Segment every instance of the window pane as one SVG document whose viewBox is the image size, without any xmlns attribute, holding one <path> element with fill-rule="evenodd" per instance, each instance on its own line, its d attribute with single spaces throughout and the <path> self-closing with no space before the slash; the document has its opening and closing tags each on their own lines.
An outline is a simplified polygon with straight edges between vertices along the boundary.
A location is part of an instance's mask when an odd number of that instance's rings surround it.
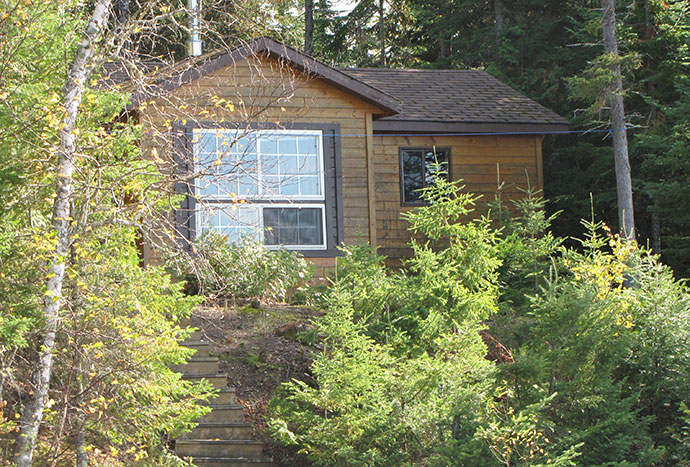
<svg viewBox="0 0 690 467">
<path fill-rule="evenodd" d="M 315 155 L 318 153 L 317 146 L 317 136 L 301 136 L 298 138 L 299 150 L 299 154 L 311 154 Z"/>
<path fill-rule="evenodd" d="M 318 163 L 317 156 L 300 156 L 298 161 L 299 166 L 298 168 L 300 173 L 305 174 L 314 174 L 318 173 Z"/>
<path fill-rule="evenodd" d="M 297 154 L 297 138 L 293 136 L 281 136 L 278 141 L 278 149 L 280 154 Z"/>
<path fill-rule="evenodd" d="M 250 205 L 239 205 L 234 204 L 228 205 L 207 207 L 200 213 L 200 224 L 199 229 L 202 233 L 212 229 L 219 233 L 228 237 L 228 241 L 233 242 L 238 240 L 244 235 L 258 236 L 259 230 L 258 208 Z"/>
<path fill-rule="evenodd" d="M 197 182 L 198 187 L 200 196 L 214 196 L 218 195 L 218 190 L 216 184 L 211 182 L 208 178 L 200 178 Z"/>
<path fill-rule="evenodd" d="M 321 229 L 316 227 L 312 228 L 300 228 L 298 231 L 298 239 L 299 245 L 319 245 L 323 243 L 321 239 L 322 233 Z"/>
<path fill-rule="evenodd" d="M 216 179 L 216 183 L 218 191 L 218 195 L 224 197 L 229 197 L 233 194 L 237 195 L 238 189 L 237 177 L 233 175 L 219 175 Z"/>
<path fill-rule="evenodd" d="M 321 210 L 317 208 L 304 208 L 300 209 L 297 209 L 298 213 L 297 221 L 301 227 L 306 226 L 315 226 L 319 223 L 319 219 L 321 215 Z"/>
<path fill-rule="evenodd" d="M 314 246 L 323 246 L 322 208 L 274 208 L 264 207 L 263 214 L 266 245 L 275 245 Z"/>
<path fill-rule="evenodd" d="M 298 173 L 298 160 L 296 156 L 280 156 L 280 171 L 281 175 L 294 175 Z"/>
<path fill-rule="evenodd" d="M 258 195 L 258 185 L 256 177 L 251 176 L 247 175 L 239 176 L 239 185 L 238 194 L 242 196 L 254 196 Z"/>
<path fill-rule="evenodd" d="M 300 195 L 318 195 L 320 191 L 319 188 L 318 178 L 315 176 L 301 176 L 300 179 Z"/>
<path fill-rule="evenodd" d="M 431 149 L 425 152 L 425 166 L 426 170 L 425 181 L 425 186 L 430 186 L 434 184 L 434 177 L 439 171 L 447 174 L 448 169 L 447 166 L 447 159 L 445 151 Z"/>
<path fill-rule="evenodd" d="M 280 194 L 290 196 L 299 195 L 298 177 L 294 175 L 289 175 L 284 178 L 281 178 Z"/>
<path fill-rule="evenodd" d="M 232 146 L 230 149 L 231 153 L 238 154 L 255 153 L 256 151 L 255 145 L 250 137 L 246 136 L 238 139 L 231 139 L 230 142 Z"/>
<path fill-rule="evenodd" d="M 422 151 L 410 150 L 402 150 L 401 154 L 403 190 L 403 202 L 407 203 L 412 202 L 418 202 L 421 198 L 418 190 L 423 188 L 423 164 Z"/>
<path fill-rule="evenodd" d="M 199 153 L 208 154 L 215 154 L 216 150 L 216 139 L 215 134 L 206 132 L 195 132 L 193 137 L 196 141 L 196 147 Z"/>
<path fill-rule="evenodd" d="M 280 193 L 279 178 L 278 176 L 265 176 L 262 181 L 262 188 L 265 193 L 270 196 L 274 196 Z"/>
<path fill-rule="evenodd" d="M 267 135 L 261 137 L 260 142 L 260 149 L 263 154 L 278 154 L 277 141 L 277 137 L 274 135 Z"/>
<path fill-rule="evenodd" d="M 279 170 L 278 157 L 274 155 L 262 155 L 262 170 L 264 174 L 278 174 Z"/>
</svg>

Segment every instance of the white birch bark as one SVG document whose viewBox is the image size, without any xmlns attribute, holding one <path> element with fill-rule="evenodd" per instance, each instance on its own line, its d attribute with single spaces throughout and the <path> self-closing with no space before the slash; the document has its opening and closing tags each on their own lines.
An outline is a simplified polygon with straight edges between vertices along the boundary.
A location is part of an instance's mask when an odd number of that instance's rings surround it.
<svg viewBox="0 0 690 467">
<path fill-rule="evenodd" d="M 616 63 L 610 68 L 613 75 L 613 85 L 608 97 L 611 108 L 611 117 L 618 206 L 618 215 L 621 235 L 630 240 L 634 240 L 636 236 L 635 232 L 632 185 L 631 180 L 631 172 L 628 154 L 628 146 L 623 98 L 623 88 L 620 63 Z M 602 0 L 602 26 L 604 47 L 605 51 L 613 57 L 618 59 L 618 47 L 616 35 L 615 0 Z"/>
<path fill-rule="evenodd" d="M 61 302 L 61 297 L 67 257 L 71 243 L 70 232 L 70 221 L 73 186 L 74 158 L 76 150 L 76 136 L 74 132 L 86 81 L 89 75 L 99 40 L 102 36 L 111 8 L 111 0 L 97 0 L 92 15 L 87 24 L 84 34 L 77 47 L 74 59 L 69 70 L 64 90 L 64 115 L 58 151 L 56 194 L 53 210 L 53 228 L 56 234 L 56 248 L 55 255 L 50 265 L 43 305 L 44 324 L 42 345 L 38 362 L 33 376 L 34 392 L 29 402 L 23 409 L 19 425 L 21 429 L 14 448 L 15 457 L 14 461 L 18 467 L 30 467 L 33 463 L 33 452 L 49 393 L 53 361 L 53 356 Z"/>
</svg>

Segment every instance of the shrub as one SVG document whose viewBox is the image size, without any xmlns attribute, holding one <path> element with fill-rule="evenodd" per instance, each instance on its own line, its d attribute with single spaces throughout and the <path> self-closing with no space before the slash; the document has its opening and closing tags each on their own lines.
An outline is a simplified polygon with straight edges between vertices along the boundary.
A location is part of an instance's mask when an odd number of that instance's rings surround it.
<svg viewBox="0 0 690 467">
<path fill-rule="evenodd" d="M 318 465 L 494 465 L 494 455 L 505 450 L 498 440 L 510 434 L 522 452 L 540 444 L 531 437 L 540 427 L 535 409 L 528 414 L 520 411 L 519 418 L 503 416 L 511 425 L 503 428 L 491 425 L 499 418 L 486 408 L 493 399 L 494 364 L 485 358 L 487 350 L 479 334 L 485 322 L 497 309 L 499 261 L 496 246 L 497 238 L 487 219 L 471 222 L 458 222 L 471 213 L 474 196 L 457 194 L 459 184 L 438 180 L 435 188 L 425 193 L 430 205 L 412 210 L 407 216 L 414 232 L 425 235 L 426 241 L 412 241 L 414 256 L 406 264 L 409 273 L 387 271 L 383 259 L 364 247 L 347 248 L 343 259 L 339 261 L 338 275 L 324 299 L 328 313 L 315 321 L 317 333 L 323 337 L 323 351 L 315 356 L 312 367 L 316 387 L 297 381 L 285 384 L 271 402 L 269 424 L 276 438 L 285 443 L 296 444 Z M 571 451 L 556 458 L 542 451 L 529 456 L 529 461 L 558 461 L 564 466 L 575 453 Z"/>
<path fill-rule="evenodd" d="M 290 298 L 297 288 L 306 284 L 313 274 L 313 266 L 299 254 L 284 249 L 270 250 L 263 244 L 247 236 L 236 242 L 230 243 L 225 236 L 209 230 L 192 244 L 192 255 L 176 253 L 168 255 L 168 264 L 177 276 L 185 278 L 201 295 L 211 298 L 232 299 L 255 298 L 278 301 L 285 301 Z"/>
</svg>

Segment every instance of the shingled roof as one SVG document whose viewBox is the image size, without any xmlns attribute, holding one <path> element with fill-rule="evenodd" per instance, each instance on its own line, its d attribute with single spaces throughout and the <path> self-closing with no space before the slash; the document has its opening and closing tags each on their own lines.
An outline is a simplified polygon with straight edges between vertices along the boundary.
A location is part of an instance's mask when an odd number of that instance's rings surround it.
<svg viewBox="0 0 690 467">
<path fill-rule="evenodd" d="M 554 132 L 567 130 L 568 121 L 545 107 L 521 94 L 484 71 L 475 70 L 383 69 L 339 68 L 342 72 L 403 101 L 402 112 L 376 120 L 374 124 L 374 131 L 475 131 L 479 132 L 510 131 Z"/>
<path fill-rule="evenodd" d="M 353 78 L 337 69 L 324 64 L 293 48 L 267 37 L 260 37 L 229 51 L 213 52 L 197 58 L 187 59 L 161 69 L 155 62 L 140 62 L 133 67 L 143 74 L 154 74 L 160 70 L 160 79 L 132 96 L 130 108 L 135 108 L 142 102 L 156 97 L 222 68 L 233 65 L 238 61 L 253 57 L 269 56 L 280 59 L 314 78 L 322 79 L 335 87 L 343 90 L 381 109 L 385 115 L 395 114 L 401 111 L 402 103 L 394 97 L 360 80 Z M 117 63 L 109 62 L 102 69 L 101 84 L 127 85 L 132 77 L 128 69 Z"/>
<path fill-rule="evenodd" d="M 198 61 L 184 60 L 171 66 L 153 62 L 142 62 L 133 67 L 136 72 L 154 79 L 150 86 L 132 96 L 131 107 L 136 107 L 142 102 L 181 86 L 209 73 L 251 56 L 257 56 L 263 53 L 285 60 L 293 66 L 344 91 L 352 94 L 382 109 L 383 113 L 375 116 L 373 127 L 374 132 L 399 132 L 478 133 L 521 132 L 542 134 L 567 130 L 569 122 L 543 106 L 521 94 L 484 71 L 474 70 L 386 69 L 362 68 L 333 68 L 270 38 L 262 37 L 249 42 L 229 52 L 209 54 Z M 113 62 L 104 64 L 101 83 L 113 85 L 125 85 L 131 80 L 130 71 L 119 64 Z"/>
</svg>

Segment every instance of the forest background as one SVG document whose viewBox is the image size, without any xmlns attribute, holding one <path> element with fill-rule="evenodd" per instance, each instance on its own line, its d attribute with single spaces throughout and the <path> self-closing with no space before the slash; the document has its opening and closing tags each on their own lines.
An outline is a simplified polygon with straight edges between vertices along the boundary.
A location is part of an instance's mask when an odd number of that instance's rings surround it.
<svg viewBox="0 0 690 467">
<path fill-rule="evenodd" d="M 449 69 L 481 68 L 571 121 L 572 134 L 547 136 L 544 142 L 544 188 L 549 213 L 563 211 L 553 225 L 554 233 L 566 236 L 583 233 L 579 220 L 590 217 L 590 202 L 597 217 L 616 227 L 616 188 L 608 110 L 603 91 L 611 79 L 601 40 L 601 6 L 599 1 L 576 0 L 415 0 L 340 2 L 314 0 L 314 57 L 336 66 Z M 632 0 L 617 3 L 617 26 L 623 78 L 638 241 L 658 252 L 680 277 L 690 275 L 689 195 L 687 151 L 690 121 L 690 80 L 688 70 L 690 59 L 690 1 Z M 302 48 L 304 19 L 302 3 L 279 2 L 255 2 L 257 10 L 265 16 L 256 22 L 262 25 L 261 34 L 277 35 L 296 48 Z M 343 4 L 352 9 L 342 13 Z"/>
<path fill-rule="evenodd" d="M 545 138 L 545 215 L 538 195 L 513 208 L 519 216 L 499 233 L 490 222 L 456 224 L 474 200 L 454 197 L 458 185 L 441 184 L 428 206 L 410 214 L 411 226 L 432 241 L 416 245 L 407 276 L 384 270 L 380 258 L 355 248 L 343 262 L 343 274 L 322 302 L 329 313 L 319 325 L 328 348 L 314 359 L 315 386 L 289 386 L 275 399 L 273 425 L 277 438 L 300 445 L 316 463 L 332 465 L 334 459 L 357 464 L 487 459 L 487 452 L 506 465 L 554 461 L 592 465 L 681 465 L 689 459 L 688 364 L 690 335 L 687 287 L 645 251 L 616 237 L 616 190 L 605 91 L 611 85 L 611 57 L 602 53 L 599 1 L 358 1 L 348 14 L 338 14 L 328 1 L 218 1 L 203 8 L 205 49 L 221 49 L 265 34 L 302 49 L 306 18 L 313 17 L 313 55 L 330 65 L 435 68 L 482 68 L 572 121 L 572 133 Z M 188 333 L 179 323 L 200 300 L 186 296 L 161 267 L 139 268 L 137 236 L 142 227 L 165 219 L 170 207 L 169 183 L 137 149 L 142 127 L 117 119 L 128 96 L 102 90 L 89 73 L 105 60 L 178 59 L 186 57 L 186 2 L 43 2 L 2 0 L 0 16 L 0 370 L 2 461 L 10 460 L 14 448 L 20 466 L 102 463 L 116 459 L 124 465 L 178 463 L 166 444 L 202 414 L 209 387 L 185 383 L 169 367 L 190 354 L 176 343 Z M 690 1 L 630 0 L 617 2 L 620 63 L 623 71 L 638 237 L 672 267 L 677 278 L 690 275 L 687 147 L 690 136 Z M 487 328 L 511 353 L 507 362 L 489 362 L 479 332 Z M 331 388 L 353 403 L 332 410 Z M 348 367 L 327 365 L 337 354 Z M 23 443 L 11 443 L 21 429 Z M 77 188 L 65 193 L 66 180 Z"/>
</svg>

